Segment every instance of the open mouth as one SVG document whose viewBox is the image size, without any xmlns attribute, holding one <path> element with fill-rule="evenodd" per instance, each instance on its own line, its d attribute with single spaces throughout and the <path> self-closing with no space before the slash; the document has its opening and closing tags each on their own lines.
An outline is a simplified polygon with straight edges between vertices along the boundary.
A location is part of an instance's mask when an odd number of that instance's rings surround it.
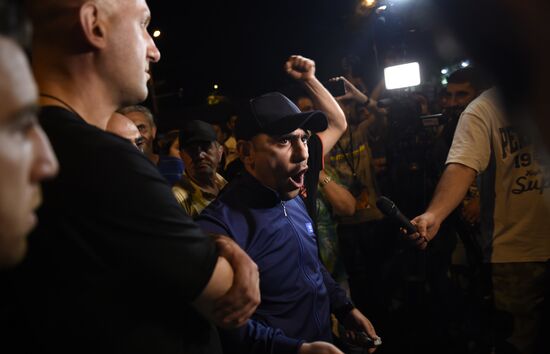
<svg viewBox="0 0 550 354">
<path fill-rule="evenodd" d="M 294 175 L 290 176 L 290 179 L 297 188 L 301 188 L 304 183 L 304 178 L 305 174 L 307 171 L 307 169 L 304 169 Z"/>
</svg>

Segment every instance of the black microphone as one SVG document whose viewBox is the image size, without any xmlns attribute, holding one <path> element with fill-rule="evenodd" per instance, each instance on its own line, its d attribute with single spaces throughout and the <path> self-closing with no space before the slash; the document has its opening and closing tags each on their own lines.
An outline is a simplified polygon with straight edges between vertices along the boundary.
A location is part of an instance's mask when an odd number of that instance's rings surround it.
<svg viewBox="0 0 550 354">
<path fill-rule="evenodd" d="M 398 223 L 404 228 L 406 229 L 409 234 L 417 232 L 416 227 L 411 224 L 410 220 L 399 211 L 394 202 L 386 197 L 382 196 L 377 200 L 376 204 L 380 211 L 385 215 L 392 219 Z"/>
</svg>

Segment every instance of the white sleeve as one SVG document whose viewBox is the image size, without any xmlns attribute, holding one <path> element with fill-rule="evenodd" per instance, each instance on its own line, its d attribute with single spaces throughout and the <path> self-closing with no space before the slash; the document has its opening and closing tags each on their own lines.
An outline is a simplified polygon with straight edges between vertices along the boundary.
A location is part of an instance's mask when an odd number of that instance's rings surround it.
<svg viewBox="0 0 550 354">
<path fill-rule="evenodd" d="M 478 174 L 484 171 L 487 167 L 490 159 L 491 151 L 491 132 L 489 112 L 481 108 L 484 102 L 481 100 L 472 103 L 461 115 L 455 132 L 452 144 L 445 164 L 458 163 L 474 169 Z"/>
</svg>

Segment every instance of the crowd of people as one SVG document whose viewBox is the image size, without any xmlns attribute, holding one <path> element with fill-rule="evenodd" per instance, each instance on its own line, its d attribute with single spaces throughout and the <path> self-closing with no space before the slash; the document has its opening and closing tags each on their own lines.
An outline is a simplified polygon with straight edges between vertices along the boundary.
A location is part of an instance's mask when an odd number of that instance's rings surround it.
<svg viewBox="0 0 550 354">
<path fill-rule="evenodd" d="M 314 60 L 293 54 L 283 63 L 281 73 L 295 82 L 297 95 L 270 92 L 248 99 L 244 109 L 231 110 L 221 119 L 183 117 L 178 129 L 159 133 L 153 113 L 140 103 L 147 99 L 151 65 L 162 57 L 147 29 L 151 16 L 145 0 L 31 0 L 2 2 L 0 46 L 0 188 L 1 346 L 11 353 L 59 352 L 106 353 L 423 353 L 548 353 L 550 261 L 550 203 L 545 192 L 550 171 L 545 134 L 517 119 L 507 103 L 507 85 L 490 85 L 479 68 L 461 68 L 451 74 L 438 96 L 412 89 L 405 95 L 385 90 L 381 84 L 370 90 L 345 59 L 347 70 L 330 80 L 345 88 L 336 98 L 318 79 Z M 382 194 L 396 200 L 418 231 L 408 233 L 376 206 Z M 27 15 L 33 27 L 30 64 L 22 47 Z"/>
</svg>

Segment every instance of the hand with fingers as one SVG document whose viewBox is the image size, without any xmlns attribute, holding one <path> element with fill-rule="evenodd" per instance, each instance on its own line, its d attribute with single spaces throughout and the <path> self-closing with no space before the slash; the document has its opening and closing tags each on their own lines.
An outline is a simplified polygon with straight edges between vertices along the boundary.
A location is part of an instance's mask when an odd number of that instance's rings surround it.
<svg viewBox="0 0 550 354">
<path fill-rule="evenodd" d="M 307 81 L 315 78 L 315 63 L 313 60 L 297 55 L 291 55 L 285 64 L 285 70 L 290 77 L 296 80 Z"/>
<path fill-rule="evenodd" d="M 253 314 L 260 303 L 259 274 L 258 267 L 242 249 L 230 238 L 226 236 L 216 236 L 216 242 L 220 256 L 226 258 L 233 269 L 234 275 L 233 284 L 228 292 L 219 299 L 215 306 L 214 315 L 216 319 L 216 324 L 224 328 L 236 328 L 244 325 L 249 318 Z"/>
<path fill-rule="evenodd" d="M 344 76 L 340 76 L 329 79 L 330 82 L 339 81 L 344 81 L 345 94 L 335 98 L 338 100 L 353 100 L 361 104 L 365 103 L 370 99 L 365 94 L 358 89 L 350 82 Z"/>
<path fill-rule="evenodd" d="M 408 235 L 406 231 L 401 231 L 406 234 L 407 238 L 413 242 L 414 242 L 417 247 L 423 250 L 427 248 L 428 242 L 435 237 L 439 229 L 441 222 L 437 221 L 434 215 L 428 211 L 423 214 L 418 216 L 410 222 L 416 227 L 418 231 L 414 233 Z"/>
<path fill-rule="evenodd" d="M 379 339 L 379 337 L 376 332 L 372 324 L 358 309 L 354 308 L 346 317 L 342 323 L 346 330 L 345 335 L 346 339 L 351 342 L 360 342 L 357 337 L 358 333 L 365 332 L 373 341 Z M 372 353 L 377 349 L 375 348 L 369 348 L 367 352 Z"/>
</svg>

